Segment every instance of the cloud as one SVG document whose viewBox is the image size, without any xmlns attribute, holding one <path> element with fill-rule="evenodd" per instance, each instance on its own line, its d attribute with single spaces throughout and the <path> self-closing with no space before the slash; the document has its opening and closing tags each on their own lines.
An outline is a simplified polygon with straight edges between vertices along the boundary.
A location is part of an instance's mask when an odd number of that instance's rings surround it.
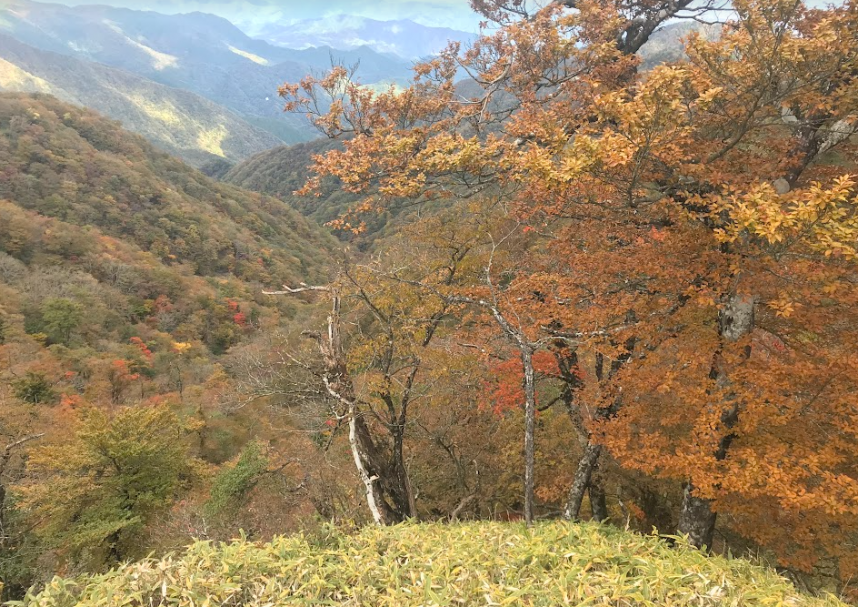
<svg viewBox="0 0 858 607">
<path fill-rule="evenodd" d="M 356 3 L 352 0 L 328 0 L 324 2 L 315 2 L 311 0 L 245 0 L 238 1 L 222 0 L 58 0 L 65 4 L 73 5 L 98 3 L 142 10 L 152 10 L 170 14 L 196 11 L 209 12 L 225 17 L 251 33 L 266 23 L 277 21 L 293 22 L 336 15 L 350 15 L 381 20 L 409 19 L 425 25 L 475 31 L 479 20 L 469 7 L 468 0 L 378 0 L 366 3 Z"/>
</svg>

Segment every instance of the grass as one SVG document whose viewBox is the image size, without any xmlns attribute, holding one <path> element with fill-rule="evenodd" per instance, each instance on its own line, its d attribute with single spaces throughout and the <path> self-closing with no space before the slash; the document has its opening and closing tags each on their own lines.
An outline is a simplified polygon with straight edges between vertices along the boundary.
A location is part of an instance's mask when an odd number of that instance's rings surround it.
<svg viewBox="0 0 858 607">
<path fill-rule="evenodd" d="M 530 530 L 518 524 L 488 523 L 404 525 L 392 528 L 367 528 L 352 536 L 330 528 L 315 535 L 282 537 L 264 545 L 241 540 L 226 544 L 195 543 L 182 554 L 130 564 L 101 575 L 74 580 L 55 578 L 42 592 L 29 595 L 20 605 L 29 607 L 186 605 L 195 607 L 309 605 L 392 607 L 396 606 L 525 605 L 529 606 L 588 605 L 677 607 L 682 606 L 788 607 L 844 605 L 833 597 L 819 599 L 802 595 L 774 572 L 741 559 L 710 558 L 689 547 L 670 548 L 663 541 L 593 524 L 576 524 L 543 523 Z"/>
</svg>

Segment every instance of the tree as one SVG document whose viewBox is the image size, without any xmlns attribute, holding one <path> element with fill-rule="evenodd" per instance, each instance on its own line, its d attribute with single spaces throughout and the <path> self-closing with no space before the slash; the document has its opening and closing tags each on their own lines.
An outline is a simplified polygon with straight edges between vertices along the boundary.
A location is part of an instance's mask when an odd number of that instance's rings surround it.
<svg viewBox="0 0 858 607">
<path fill-rule="evenodd" d="M 56 393 L 53 389 L 52 385 L 44 374 L 38 372 L 28 371 L 25 377 L 12 381 L 12 386 L 14 395 L 23 402 L 32 404 L 49 403 L 53 401 L 56 397 Z"/>
<path fill-rule="evenodd" d="M 418 231 L 407 230 L 391 242 L 387 254 L 363 264 L 345 265 L 338 279 L 329 285 L 319 287 L 303 286 L 269 294 L 321 293 L 332 302 L 326 330 L 322 332 L 308 330 L 303 333 L 317 342 L 322 359 L 320 369 L 305 364 L 305 369 L 321 381 L 321 391 L 330 402 L 331 422 L 348 427 L 350 446 L 374 521 L 379 524 L 397 523 L 417 516 L 414 491 L 406 463 L 407 434 L 416 400 L 426 399 L 428 375 L 434 367 L 432 345 L 441 338 L 455 302 L 439 293 L 469 279 L 472 269 L 467 261 L 472 233 L 468 221 L 455 228 L 438 233 L 437 224 L 421 225 Z M 344 336 L 342 318 L 344 304 L 348 305 L 347 312 L 356 329 Z M 420 240 L 424 247 L 414 246 Z"/>
<path fill-rule="evenodd" d="M 95 409 L 82 409 L 75 432 L 68 442 L 42 445 L 31 451 L 29 461 L 30 477 L 15 489 L 22 496 L 20 505 L 47 546 L 57 549 L 65 561 L 83 564 L 92 569 L 99 569 L 146 553 L 147 549 L 141 540 L 149 523 L 172 503 L 188 476 L 190 457 L 182 438 L 184 433 L 180 420 L 166 406 L 121 409 L 112 416 Z"/>
<path fill-rule="evenodd" d="M 72 334 L 80 325 L 83 319 L 83 307 L 78 303 L 65 298 L 54 298 L 45 301 L 41 307 L 41 313 L 43 324 L 43 329 L 52 342 L 68 345 Z"/>
<path fill-rule="evenodd" d="M 309 113 L 327 135 L 348 135 L 343 147 L 320 158 L 305 191 L 312 192 L 325 176 L 337 177 L 348 191 L 365 195 L 364 210 L 386 208 L 400 200 L 458 203 L 463 198 L 501 199 L 524 231 L 538 235 L 503 276 L 504 303 L 535 343 L 555 339 L 576 350 L 579 360 L 612 360 L 611 382 L 597 372 L 575 390 L 596 414 L 588 430 L 595 439 L 584 474 L 604 445 L 627 467 L 686 482 L 679 529 L 697 546 L 711 546 L 717 510 L 732 513 L 740 531 L 792 562 L 808 567 L 819 554 L 836 554 L 842 567 L 853 567 L 835 536 L 853 529 L 848 521 L 856 495 L 856 445 L 847 421 L 854 409 L 854 348 L 856 196 L 851 164 L 822 162 L 855 132 L 858 6 L 850 2 L 823 10 L 778 0 L 735 2 L 736 16 L 716 42 L 692 36 L 688 43 L 689 61 L 637 75 L 633 53 L 664 20 L 691 5 L 577 2 L 528 12 L 524 3 L 475 2 L 503 26 L 460 54 L 458 45 L 416 69 L 416 83 L 402 93 L 373 94 L 351 81 L 349 72 L 337 67 L 327 77 L 282 87 L 288 109 Z M 479 93 L 463 100 L 453 81 L 462 68 L 471 76 Z M 790 515 L 781 533 L 770 525 L 775 504 Z M 316 113 L 320 94 L 335 99 L 327 113 Z M 815 517 L 798 516 L 813 503 Z M 711 14 L 704 4 L 696 16 Z"/>
</svg>

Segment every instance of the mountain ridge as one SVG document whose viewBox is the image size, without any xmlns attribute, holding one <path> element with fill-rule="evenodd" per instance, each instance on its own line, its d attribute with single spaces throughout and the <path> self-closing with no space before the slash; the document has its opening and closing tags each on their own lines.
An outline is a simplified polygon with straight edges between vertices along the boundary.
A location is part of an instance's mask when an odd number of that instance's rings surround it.
<svg viewBox="0 0 858 607">
<path fill-rule="evenodd" d="M 246 121 L 226 108 L 191 92 L 163 85 L 120 69 L 34 48 L 0 32 L 0 91 L 31 93 L 38 92 L 51 94 L 64 101 L 93 109 L 123 123 L 126 128 L 144 136 L 163 150 L 180 157 L 194 166 L 200 166 L 217 158 L 237 162 L 263 151 L 282 144 L 282 140 Z"/>
<path fill-rule="evenodd" d="M 309 72 L 330 67 L 330 57 L 350 64 L 361 63 L 361 80 L 366 83 L 407 79 L 410 75 L 408 63 L 365 49 L 358 51 L 332 51 L 328 54 L 311 53 L 279 47 L 248 36 L 226 19 L 201 12 L 172 15 L 103 6 L 70 7 L 19 0 L 9 0 L 0 13 L 0 30 L 31 47 L 123 69 L 161 84 L 190 91 L 227 108 L 255 126 L 268 131 L 289 144 L 315 138 L 318 134 L 303 118 L 283 113 L 277 92 L 282 83 L 298 81 Z"/>
</svg>

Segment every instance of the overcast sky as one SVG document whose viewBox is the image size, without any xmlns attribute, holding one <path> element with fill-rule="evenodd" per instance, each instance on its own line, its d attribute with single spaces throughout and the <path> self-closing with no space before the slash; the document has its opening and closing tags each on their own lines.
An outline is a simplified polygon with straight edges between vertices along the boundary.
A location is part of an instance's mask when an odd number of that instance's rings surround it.
<svg viewBox="0 0 858 607">
<path fill-rule="evenodd" d="M 247 30 L 252 30 L 265 21 L 293 21 L 339 14 L 357 15 L 381 20 L 410 19 L 425 25 L 449 27 L 475 32 L 480 19 L 471 11 L 467 0 L 420 0 L 414 1 L 392 0 L 372 0 L 361 2 L 350 0 L 246 0 L 242 1 L 210 0 L 58 0 L 64 4 L 72 5 L 89 4 L 99 4 L 170 13 L 199 11 L 214 13 L 225 17 Z"/>
</svg>

